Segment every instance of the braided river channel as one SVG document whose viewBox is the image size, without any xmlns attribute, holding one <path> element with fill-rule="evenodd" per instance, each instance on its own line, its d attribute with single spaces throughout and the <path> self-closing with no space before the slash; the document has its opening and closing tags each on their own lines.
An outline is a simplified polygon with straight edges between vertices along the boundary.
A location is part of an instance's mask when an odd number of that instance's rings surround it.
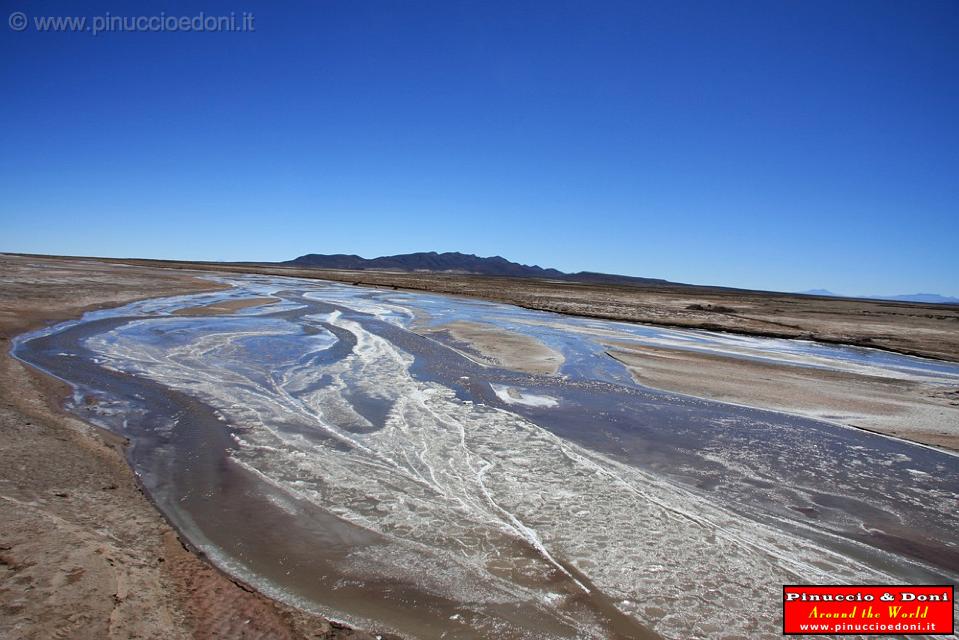
<svg viewBox="0 0 959 640">
<path fill-rule="evenodd" d="M 287 278 L 240 276 L 216 279 L 232 287 L 218 292 L 136 302 L 22 336 L 15 342 L 15 356 L 73 385 L 70 412 L 129 439 L 127 455 L 146 492 L 190 545 L 222 569 L 272 597 L 355 625 L 412 638 L 781 638 L 782 584 L 953 584 L 959 581 L 959 458 L 948 452 L 836 424 L 650 389 L 636 384 L 627 369 L 605 352 L 604 340 L 662 345 L 885 376 L 959 385 L 959 365 L 866 349 L 573 318 L 482 301 Z M 534 373 L 492 365 L 441 327 L 469 322 L 531 340 L 562 357 L 554 373 Z M 265 302 L 213 315 L 188 314 L 188 309 L 252 299 Z"/>
</svg>

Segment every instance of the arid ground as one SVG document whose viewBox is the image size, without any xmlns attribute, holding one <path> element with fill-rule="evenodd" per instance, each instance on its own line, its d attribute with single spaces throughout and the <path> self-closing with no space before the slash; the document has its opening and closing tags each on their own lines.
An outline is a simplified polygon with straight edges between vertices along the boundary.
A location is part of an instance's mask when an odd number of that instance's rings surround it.
<svg viewBox="0 0 959 640">
<path fill-rule="evenodd" d="M 360 285 L 468 296 L 558 313 L 665 326 L 727 331 L 747 335 L 808 339 L 817 341 L 878 348 L 905 354 L 959 362 L 959 306 L 825 297 L 689 285 L 581 283 L 553 280 L 524 279 L 445 273 L 417 273 L 382 271 L 350 271 L 295 268 L 274 265 L 107 259 L 114 263 L 193 270 L 256 273 L 325 279 Z"/>
<path fill-rule="evenodd" d="M 188 550 L 140 490 L 123 456 L 123 442 L 58 410 L 69 390 L 65 385 L 40 374 L 8 355 L 12 337 L 26 330 L 78 316 L 84 311 L 137 299 L 209 290 L 217 285 L 182 273 L 145 268 L 3 256 L 0 260 L 0 470 L 0 637 L 5 639 L 252 638 L 372 638 L 368 633 L 356 632 L 274 602 L 233 581 Z"/>
<path fill-rule="evenodd" d="M 167 261 L 116 260 L 120 263 L 318 278 L 366 286 L 474 297 L 534 309 L 580 316 L 680 328 L 715 330 L 744 335 L 794 339 L 872 348 L 959 363 L 959 306 L 825 297 L 713 287 L 663 284 L 588 283 L 457 274 L 306 269 L 272 265 L 195 263 Z M 628 365 L 638 382 L 647 386 L 708 398 L 816 417 L 959 451 L 959 389 L 918 383 L 892 381 L 848 373 L 833 374 L 799 367 L 766 365 L 739 358 L 685 351 L 629 348 L 610 343 L 609 355 Z M 510 345 L 487 336 L 473 346 L 496 360 L 494 351 L 509 353 Z M 451 326 L 446 329 L 457 339 L 479 338 L 478 327 Z M 499 363 L 509 364 L 514 355 Z M 531 365 L 541 369 L 543 361 Z"/>
<path fill-rule="evenodd" d="M 601 318 L 860 345 L 959 362 L 959 307 L 822 298 L 698 287 L 600 285 L 441 274 L 322 271 L 259 266 L 76 259 L 2 255 L 0 261 L 0 389 L 0 614 L 0 636 L 14 638 L 209 638 L 314 638 L 369 637 L 276 603 L 232 581 L 187 550 L 141 492 L 123 457 L 123 441 L 59 411 L 69 388 L 29 368 L 9 355 L 10 339 L 24 331 L 81 315 L 83 311 L 138 299 L 199 291 L 217 287 L 195 276 L 212 271 L 266 273 L 476 297 L 532 308 Z M 672 391 L 826 418 L 959 451 L 959 390 L 889 382 L 860 375 L 746 361 L 725 356 L 609 343 L 609 355 L 627 364 L 639 383 Z M 554 352 L 518 339 L 506 342 L 480 324 L 447 326 L 453 339 L 471 346 L 489 362 L 520 370 L 551 372 L 560 364 Z M 196 313 L 218 313 L 213 307 Z"/>
</svg>

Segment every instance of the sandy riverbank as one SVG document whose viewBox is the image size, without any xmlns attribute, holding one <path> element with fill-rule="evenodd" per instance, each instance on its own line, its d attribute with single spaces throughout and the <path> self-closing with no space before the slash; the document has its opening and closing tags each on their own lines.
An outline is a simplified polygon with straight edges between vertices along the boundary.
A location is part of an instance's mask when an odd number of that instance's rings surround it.
<svg viewBox="0 0 959 640">
<path fill-rule="evenodd" d="M 609 355 L 627 365 L 636 381 L 646 386 L 710 399 L 798 414 L 856 427 L 917 442 L 959 451 L 959 388 L 919 381 L 894 379 L 862 374 L 767 362 L 709 353 L 622 343 L 609 343 Z"/>
<path fill-rule="evenodd" d="M 8 354 L 11 337 L 29 329 L 80 315 L 86 309 L 118 305 L 134 299 L 210 290 L 219 285 L 197 279 L 192 271 L 58 259 L 0 256 L 0 455 L 0 638 L 147 638 L 366 638 L 370 635 L 337 628 L 326 621 L 279 604 L 239 586 L 188 551 L 138 488 L 122 454 L 122 442 L 63 413 L 58 407 L 69 389 L 23 365 Z M 920 442 L 959 449 L 956 390 L 877 379 L 864 376 L 633 345 L 610 345 L 611 354 L 630 365 L 638 381 L 651 387 L 819 417 L 884 432 Z M 534 367 L 541 373 L 553 373 L 560 364 L 539 341 L 515 341 L 512 335 L 475 322 L 468 325 L 440 328 L 491 363 L 512 368 Z M 921 306 L 916 320 L 906 313 L 883 318 L 884 336 L 918 334 L 927 347 L 950 325 L 950 317 L 934 318 Z M 855 326 L 855 314 L 850 313 L 842 322 Z M 223 312 L 212 308 L 193 308 L 200 313 Z M 867 340 L 869 327 L 857 328 Z M 254 304 L 248 299 L 235 301 L 237 305 Z M 523 296 L 504 290 L 500 296 Z M 942 349 L 952 352 L 947 340 Z"/>
<path fill-rule="evenodd" d="M 534 338 L 483 323 L 462 321 L 456 321 L 432 327 L 416 329 L 422 335 L 433 335 L 446 333 L 452 340 L 451 346 L 465 351 L 467 356 L 484 364 L 505 368 L 526 373 L 551 375 L 556 373 L 564 361 L 563 355 Z"/>
<path fill-rule="evenodd" d="M 959 362 L 959 305 L 948 305 L 824 297 L 774 292 L 672 284 L 632 284 L 612 282 L 572 282 L 543 279 L 500 277 L 452 273 L 330 270 L 292 267 L 273 264 L 219 263 L 123 259 L 102 259 L 111 263 L 179 269 L 278 275 L 330 280 L 360 285 L 465 296 L 572 315 L 672 327 L 725 331 L 746 335 L 783 338 L 799 338 L 833 344 L 845 344 L 884 349 L 894 352 Z M 90 258 L 49 258 L 70 261 L 94 259 Z"/>
<path fill-rule="evenodd" d="M 147 268 L 0 256 L 0 463 L 0 637 L 21 639 L 69 638 L 73 639 L 302 638 L 372 638 L 369 634 L 350 630 L 268 599 L 235 582 L 184 548 L 178 537 L 139 489 L 124 459 L 121 439 L 78 421 L 59 409 L 68 387 L 25 366 L 8 353 L 13 336 L 33 328 L 78 316 L 84 311 L 140 299 L 215 289 L 219 286 L 186 273 Z"/>
<path fill-rule="evenodd" d="M 219 315 L 233 313 L 240 310 L 253 307 L 273 304 L 278 302 L 278 298 L 268 297 L 260 298 L 246 298 L 221 302 L 213 304 L 188 307 L 181 308 L 174 311 L 172 315 L 198 316 Z"/>
</svg>

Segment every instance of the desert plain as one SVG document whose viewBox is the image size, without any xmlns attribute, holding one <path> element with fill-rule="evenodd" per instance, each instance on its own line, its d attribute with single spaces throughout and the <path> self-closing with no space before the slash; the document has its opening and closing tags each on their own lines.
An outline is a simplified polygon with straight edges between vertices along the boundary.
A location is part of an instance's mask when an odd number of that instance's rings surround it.
<svg viewBox="0 0 959 640">
<path fill-rule="evenodd" d="M 336 281 L 361 286 L 472 297 L 557 313 L 685 329 L 856 346 L 953 362 L 959 361 L 959 307 L 829 298 L 702 287 L 584 283 L 447 274 L 296 269 L 266 265 L 82 259 L 4 254 L 0 259 L 0 376 L 3 397 L 0 411 L 0 636 L 15 638 L 81 637 L 98 638 L 362 638 L 371 636 L 277 602 L 220 572 L 191 550 L 151 504 L 124 459 L 124 439 L 86 424 L 61 410 L 71 388 L 18 361 L 9 353 L 12 339 L 23 332 L 135 300 L 212 290 L 223 286 L 202 278 L 212 274 L 252 273 Z M 959 389 L 920 381 L 891 380 L 866 373 L 811 368 L 739 357 L 735 354 L 627 344 L 612 339 L 606 344 L 608 356 L 625 364 L 638 384 L 661 390 L 817 418 L 959 452 Z M 440 330 L 483 363 L 523 372 L 552 374 L 563 358 L 547 346 L 487 324 L 463 322 L 421 330 L 425 336 Z M 271 302 L 267 298 L 184 311 L 191 314 L 214 314 Z"/>
</svg>

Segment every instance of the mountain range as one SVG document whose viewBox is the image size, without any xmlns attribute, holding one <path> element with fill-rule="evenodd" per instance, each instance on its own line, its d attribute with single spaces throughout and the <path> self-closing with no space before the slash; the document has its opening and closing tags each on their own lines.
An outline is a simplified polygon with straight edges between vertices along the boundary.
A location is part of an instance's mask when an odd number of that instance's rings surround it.
<svg viewBox="0 0 959 640">
<path fill-rule="evenodd" d="M 567 273 L 551 268 L 544 268 L 537 265 L 526 265 L 510 261 L 500 256 L 484 257 L 456 252 L 420 252 L 367 259 L 357 255 L 339 254 L 308 254 L 280 264 L 298 267 L 353 270 L 384 270 L 414 272 L 418 271 L 433 272 L 462 273 L 497 276 L 547 278 L 569 281 L 596 282 L 626 282 L 642 284 L 672 284 L 665 280 L 588 272 Z"/>
<path fill-rule="evenodd" d="M 663 279 L 645 278 L 583 271 L 569 274 L 553 268 L 515 263 L 500 256 L 484 257 L 456 252 L 415 252 L 367 259 L 355 254 L 307 254 L 279 264 L 304 268 L 343 270 L 366 270 L 470 274 L 524 278 L 542 278 L 566 281 L 612 284 L 669 285 L 680 285 Z M 959 299 L 930 293 L 884 296 L 877 295 L 863 296 L 850 296 L 823 289 L 813 289 L 799 293 L 807 295 L 943 304 L 959 304 Z"/>
</svg>

